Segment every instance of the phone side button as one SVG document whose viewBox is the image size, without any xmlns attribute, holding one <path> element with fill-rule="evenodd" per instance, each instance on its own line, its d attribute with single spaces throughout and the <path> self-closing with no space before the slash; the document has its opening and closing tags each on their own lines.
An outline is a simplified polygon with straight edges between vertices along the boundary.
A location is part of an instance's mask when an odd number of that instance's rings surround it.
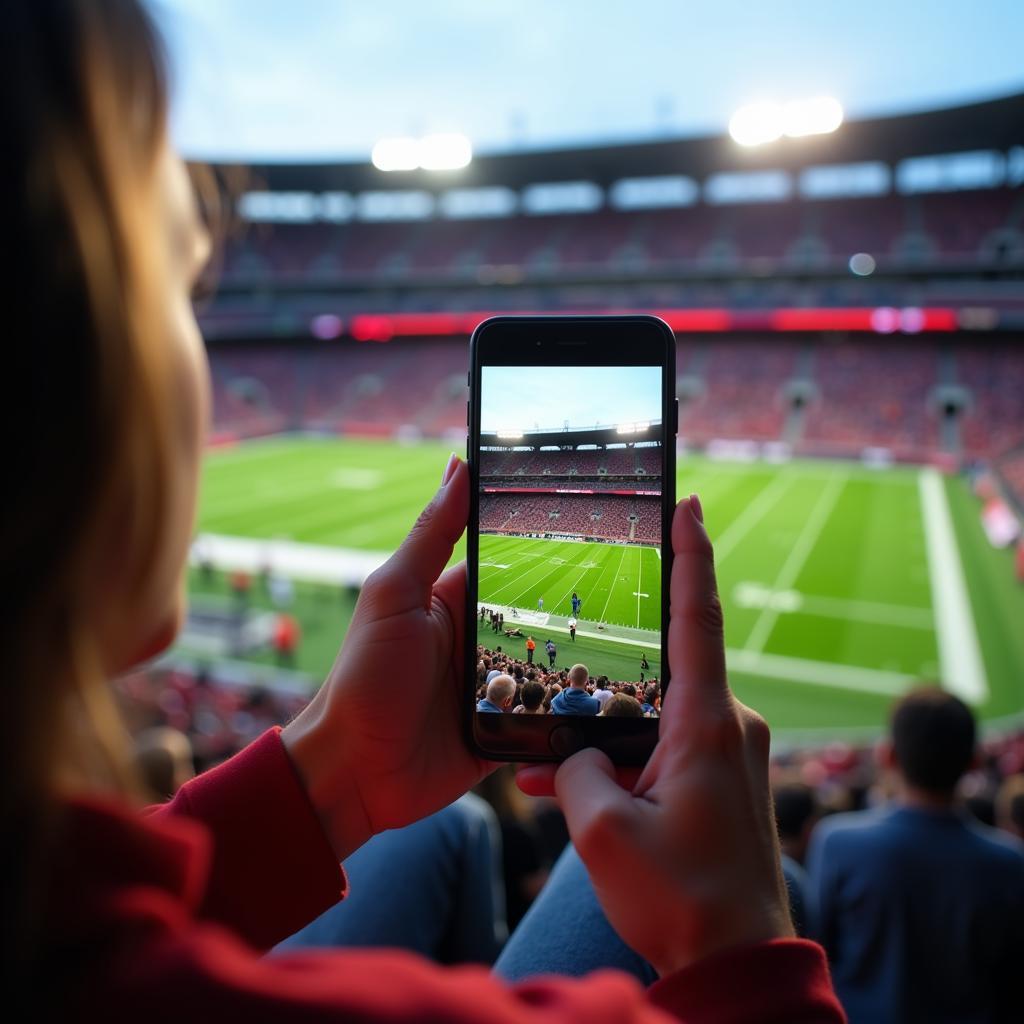
<svg viewBox="0 0 1024 1024">
<path fill-rule="evenodd" d="M 470 443 L 470 439 L 467 435 L 466 444 L 466 460 L 467 462 L 471 461 Z"/>
<path fill-rule="evenodd" d="M 674 404 L 674 428 L 673 433 L 677 435 L 679 430 L 679 399 L 677 398 Z"/>
<path fill-rule="evenodd" d="M 568 757 L 582 748 L 583 744 L 583 735 L 581 730 L 573 725 L 557 725 L 549 735 L 549 746 L 553 753 L 561 757 Z"/>
</svg>

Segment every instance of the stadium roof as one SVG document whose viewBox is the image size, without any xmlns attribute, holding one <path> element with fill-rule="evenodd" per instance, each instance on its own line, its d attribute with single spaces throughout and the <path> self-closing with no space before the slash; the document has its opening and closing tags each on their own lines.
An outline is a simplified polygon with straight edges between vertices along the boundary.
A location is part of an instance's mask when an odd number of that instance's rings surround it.
<svg viewBox="0 0 1024 1024">
<path fill-rule="evenodd" d="M 566 430 L 528 432 L 517 438 L 509 438 L 500 433 L 481 433 L 480 438 L 481 447 L 487 448 L 518 449 L 528 448 L 535 449 L 546 447 L 575 448 L 584 445 L 630 444 L 657 441 L 661 423 L 653 422 L 642 432 L 622 433 L 614 426 Z"/>
<path fill-rule="evenodd" d="M 790 169 L 813 164 L 831 164 L 867 160 L 895 163 L 907 157 L 987 149 L 1004 150 L 1024 143 L 1024 94 L 929 112 L 848 122 L 834 135 L 783 140 L 750 150 L 737 146 L 726 134 L 664 141 L 544 150 L 477 157 L 455 180 L 421 171 L 383 173 L 366 161 L 339 163 L 260 164 L 251 166 L 253 183 L 271 190 L 357 191 L 387 189 L 466 187 L 494 184 L 519 187 L 535 182 L 586 180 L 605 186 L 625 177 L 685 173 L 699 178 L 715 171 L 770 168 Z"/>
</svg>

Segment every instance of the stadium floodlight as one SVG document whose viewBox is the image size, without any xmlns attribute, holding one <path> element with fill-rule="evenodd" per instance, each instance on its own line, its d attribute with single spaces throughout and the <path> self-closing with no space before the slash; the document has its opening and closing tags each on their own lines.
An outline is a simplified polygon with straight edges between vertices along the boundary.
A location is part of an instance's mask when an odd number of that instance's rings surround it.
<svg viewBox="0 0 1024 1024">
<path fill-rule="evenodd" d="M 371 156 L 372 163 L 379 170 L 388 172 L 395 171 L 408 171 L 417 169 L 419 165 L 420 146 L 418 140 L 408 137 L 394 137 L 381 139 L 374 145 Z"/>
<path fill-rule="evenodd" d="M 825 95 L 808 99 L 789 102 L 783 109 L 783 131 L 786 136 L 794 138 L 820 134 L 826 134 L 836 131 L 843 121 L 843 109 L 836 99 Z"/>
<path fill-rule="evenodd" d="M 741 108 L 734 114 L 729 123 L 729 133 L 738 144 L 749 147 L 760 145 L 777 140 L 783 134 L 782 115 L 781 107 L 776 103 L 763 102 L 748 105 Z"/>
<path fill-rule="evenodd" d="M 858 252 L 851 256 L 848 265 L 851 272 L 858 276 L 869 276 L 876 270 L 876 262 L 874 258 L 871 254 L 863 252 Z"/>
<path fill-rule="evenodd" d="M 729 133 L 738 144 L 749 147 L 761 145 L 777 140 L 784 135 L 791 138 L 797 138 L 834 132 L 843 123 L 843 108 L 834 97 L 820 96 L 781 104 L 772 102 L 761 102 L 743 106 L 734 114 L 729 123 Z"/>
<path fill-rule="evenodd" d="M 419 166 L 426 170 L 456 170 L 466 167 L 472 160 L 472 149 L 470 141 L 466 136 L 456 133 L 426 135 L 419 143 Z"/>
<path fill-rule="evenodd" d="M 523 434 L 521 432 L 509 431 L 498 431 L 496 436 L 500 439 L 507 440 L 519 440 L 523 438 Z"/>
</svg>

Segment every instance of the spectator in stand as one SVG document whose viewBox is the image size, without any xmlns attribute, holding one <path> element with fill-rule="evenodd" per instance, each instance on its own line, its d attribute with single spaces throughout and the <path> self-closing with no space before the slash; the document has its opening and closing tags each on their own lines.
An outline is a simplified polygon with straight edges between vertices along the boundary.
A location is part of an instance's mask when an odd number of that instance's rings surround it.
<svg viewBox="0 0 1024 1024">
<path fill-rule="evenodd" d="M 612 696 L 613 692 L 609 688 L 609 681 L 607 677 L 603 675 L 596 678 L 593 697 L 598 700 L 602 708 Z"/>
<path fill-rule="evenodd" d="M 561 691 L 551 702 L 551 711 L 556 714 L 589 715 L 597 715 L 601 708 L 601 702 L 588 694 L 586 688 L 589 678 L 589 673 L 587 667 L 581 664 L 576 664 L 570 669 L 568 677 L 569 687 Z"/>
<path fill-rule="evenodd" d="M 485 698 L 479 701 L 477 705 L 477 712 L 499 713 L 511 711 L 512 705 L 516 692 L 516 685 L 514 680 L 510 675 L 499 674 L 488 682 Z"/>
<path fill-rule="evenodd" d="M 644 715 L 657 717 L 660 709 L 660 686 L 656 680 L 653 680 L 645 687 L 643 700 L 641 708 Z"/>
<path fill-rule="evenodd" d="M 817 905 L 815 931 L 830 956 L 835 987 L 852 1023 L 869 1022 L 1000 1021 L 1020 1018 L 1018 971 L 1024 955 L 1024 844 L 969 819 L 955 808 L 955 788 L 975 756 L 975 724 L 971 711 L 956 697 L 937 689 L 923 689 L 907 695 L 896 706 L 891 721 L 891 740 L 882 755 L 899 780 L 897 805 L 825 818 L 816 828 L 809 847 L 808 868 Z"/>
<path fill-rule="evenodd" d="M 803 782 L 785 782 L 774 787 L 773 794 L 775 812 L 783 855 L 799 866 L 805 863 L 808 845 L 814 828 L 821 816 L 814 790 Z"/>
<path fill-rule="evenodd" d="M 246 570 L 238 569 L 232 571 L 229 577 L 229 585 L 238 610 L 243 612 L 248 607 L 252 586 L 252 577 Z"/>
<path fill-rule="evenodd" d="M 467 467 L 453 454 L 434 498 L 399 549 L 366 579 L 340 654 L 315 698 L 282 729 L 271 728 L 228 763 L 184 784 L 171 802 L 142 816 L 109 681 L 169 647 L 181 621 L 184 574 L 209 416 L 210 377 L 189 300 L 207 248 L 185 169 L 168 142 L 166 74 L 155 29 L 137 0 L 23 0 L 6 5 L 0 43 L 0 123 L 5 146 L 0 212 L 9 259 L 2 283 L 9 348 L 5 366 L 19 393 L 0 407 L 0 436 L 18 437 L 7 466 L 18 483 L 0 505 L 0 590 L 17 596 L 0 621 L 7 679 L 0 748 L 5 862 L 0 878 L 4 944 L 0 972 L 5 1002 L 43 1019 L 181 1020 L 191 1016 L 242 1021 L 410 1020 L 656 1022 L 841 1020 L 819 947 L 794 940 L 786 912 L 768 789 L 769 730 L 728 689 L 711 547 L 696 498 L 680 502 L 673 517 L 672 605 L 690 611 L 673 619 L 670 644 L 673 684 L 641 798 L 620 786 L 612 762 L 594 749 L 519 773 L 522 787 L 558 796 L 579 854 L 593 872 L 593 888 L 545 886 L 551 905 L 527 916 L 543 932 L 578 924 L 601 892 L 608 943 L 620 934 L 662 977 L 649 991 L 609 970 L 580 983 L 549 977 L 516 987 L 480 970 L 443 971 L 427 961 L 378 949 L 264 957 L 266 949 L 339 902 L 348 887 L 340 865 L 375 836 L 414 824 L 455 801 L 492 769 L 461 742 L 462 659 L 454 656 L 465 631 L 465 570 L 445 568 L 467 523 L 471 484 Z M 578 944 L 553 935 L 551 943 L 512 939 L 505 952 L 530 953 L 541 971 L 565 953 L 584 963 Z M 390 673 L 387 701 L 380 699 L 381 651 L 399 651 L 408 671 Z M 610 944 L 595 957 L 607 965 L 616 954 Z M 24 410 L 57 412 L 30 420 Z"/>
<path fill-rule="evenodd" d="M 543 685 L 535 681 L 524 682 L 520 692 L 521 703 L 513 709 L 515 713 L 538 715 L 547 713 L 543 703 L 546 691 Z"/>
<path fill-rule="evenodd" d="M 620 693 L 612 695 L 610 699 L 605 702 L 598 713 L 604 717 L 630 717 L 639 718 L 643 717 L 643 712 L 636 700 Z"/>
<path fill-rule="evenodd" d="M 1024 775 L 1013 775 L 1006 779 L 1001 785 L 996 798 L 996 821 L 999 828 L 1024 842 Z"/>
<path fill-rule="evenodd" d="M 282 666 L 293 667 L 295 663 L 296 651 L 301 638 L 301 630 L 297 619 L 288 612 L 280 612 L 276 617 L 273 630 L 272 642 L 278 664 Z"/>
</svg>

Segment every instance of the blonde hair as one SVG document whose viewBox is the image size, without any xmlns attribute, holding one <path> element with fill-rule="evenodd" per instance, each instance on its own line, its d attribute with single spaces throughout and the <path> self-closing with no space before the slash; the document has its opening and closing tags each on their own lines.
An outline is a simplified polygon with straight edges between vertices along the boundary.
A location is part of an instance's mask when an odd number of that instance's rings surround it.
<svg viewBox="0 0 1024 1024">
<path fill-rule="evenodd" d="M 166 345 L 153 324 L 164 273 L 161 248 L 151 242 L 158 202 L 156 166 L 166 135 L 167 92 L 164 60 L 156 31 L 137 0 L 25 0 L 5 8 L 5 32 L 0 35 L 0 61 L 8 70 L 0 103 L 0 133 L 8 150 L 2 191 L 8 252 L 4 310 L 10 329 L 8 376 L 22 401 L 2 405 L 0 424 L 4 438 L 17 438 L 10 475 L 18 483 L 0 504 L 0 588 L 5 606 L 0 621 L 5 683 L 2 754 L 3 818 L 12 862 L 3 874 L 5 972 L 28 956 L 60 794 L 68 786 L 132 791 L 129 752 L 109 688 L 97 633 L 97 613 L 127 606 L 142 594 L 167 532 L 167 501 L 171 476 L 171 402 Z"/>
</svg>

